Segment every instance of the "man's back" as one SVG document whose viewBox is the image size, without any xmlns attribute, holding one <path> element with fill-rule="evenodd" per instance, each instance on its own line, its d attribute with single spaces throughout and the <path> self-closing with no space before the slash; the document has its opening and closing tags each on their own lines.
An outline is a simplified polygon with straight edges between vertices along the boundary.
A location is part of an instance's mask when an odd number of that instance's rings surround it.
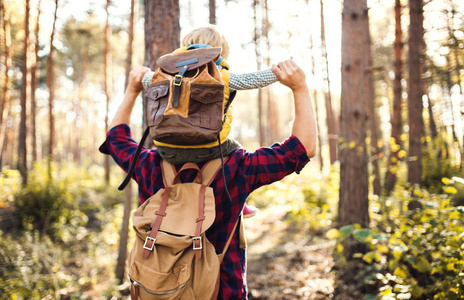
<svg viewBox="0 0 464 300">
<path fill-rule="evenodd" d="M 296 137 L 291 137 L 282 144 L 276 144 L 268 148 L 261 148 L 253 152 L 248 152 L 243 149 L 235 150 L 224 165 L 224 171 L 228 189 L 232 199 L 232 204 L 225 192 L 222 172 L 218 172 L 211 185 L 214 190 L 216 209 L 216 218 L 213 224 L 206 233 L 207 237 L 215 247 L 218 254 L 221 252 L 242 210 L 248 195 L 257 188 L 281 179 L 294 171 L 299 172 L 309 160 L 304 147 Z M 240 243 L 237 229 L 221 266 L 221 285 L 219 299 L 246 299 L 246 283 L 244 279 L 246 260 L 245 249 L 240 249 Z M 139 185 L 139 193 L 141 203 L 156 193 L 159 189 L 164 188 L 161 172 L 161 157 L 157 150 L 151 150 L 143 149 L 135 170 L 133 177 Z M 112 155 L 117 164 L 127 172 L 134 152 L 138 145 L 131 137 L 129 125 L 119 125 L 110 130 L 107 140 L 99 150 L 103 153 Z M 192 182 L 196 175 L 196 171 L 186 170 L 182 175 L 182 182 Z M 182 165 L 176 165 L 178 171 Z"/>
</svg>

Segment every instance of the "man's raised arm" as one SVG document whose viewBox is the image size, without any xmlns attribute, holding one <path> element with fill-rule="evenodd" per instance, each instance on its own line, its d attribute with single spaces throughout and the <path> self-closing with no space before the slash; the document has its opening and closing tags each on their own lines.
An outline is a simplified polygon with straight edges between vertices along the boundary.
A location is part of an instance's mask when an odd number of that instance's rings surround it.
<svg viewBox="0 0 464 300">
<path fill-rule="evenodd" d="M 130 72 L 129 81 L 125 93 L 123 101 L 119 107 L 109 127 L 109 130 L 114 127 L 120 124 L 125 124 L 130 125 L 131 116 L 135 101 L 138 95 L 143 89 L 142 85 L 141 80 L 146 72 L 150 71 L 150 69 L 146 67 L 138 67 Z"/>
<path fill-rule="evenodd" d="M 292 134 L 298 138 L 306 148 L 307 154 L 310 158 L 316 156 L 317 130 L 315 116 L 309 94 L 309 90 L 305 80 L 305 75 L 302 69 L 291 59 L 272 66 L 272 69 L 279 79 L 282 84 L 289 87 L 293 92 L 295 107 L 295 112 L 292 130 Z"/>
</svg>

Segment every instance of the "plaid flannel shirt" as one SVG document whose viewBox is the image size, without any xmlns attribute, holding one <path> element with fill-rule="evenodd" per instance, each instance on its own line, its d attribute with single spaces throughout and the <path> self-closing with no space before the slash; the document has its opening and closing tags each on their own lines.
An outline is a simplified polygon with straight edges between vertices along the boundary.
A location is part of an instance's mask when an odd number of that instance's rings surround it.
<svg viewBox="0 0 464 300">
<path fill-rule="evenodd" d="M 309 160 L 304 147 L 296 137 L 292 136 L 282 143 L 259 149 L 254 152 L 248 152 L 243 149 L 238 149 L 229 155 L 229 160 L 224 164 L 225 177 L 232 201 L 232 203 L 225 193 L 222 172 L 218 172 L 211 185 L 214 190 L 216 209 L 216 218 L 213 224 L 206 233 L 208 239 L 215 246 L 217 253 L 221 253 L 245 204 L 246 199 L 251 192 L 259 187 L 277 181 L 294 172 L 299 172 Z M 221 265 L 221 281 L 218 299 L 247 299 L 247 291 L 245 275 L 246 269 L 246 251 L 240 247 L 238 226 Z M 161 158 L 156 149 L 150 150 L 143 148 L 135 169 L 133 176 L 139 187 L 140 202 L 142 203 L 164 186 L 160 166 Z M 100 146 L 100 151 L 105 154 L 110 154 L 122 169 L 127 172 L 130 166 L 131 159 L 138 145 L 131 137 L 130 127 L 124 123 L 113 128 L 108 132 L 106 141 Z M 190 182 L 194 180 L 196 173 L 191 170 L 187 170 L 181 175 L 182 182 Z M 182 166 L 176 166 L 178 170 Z"/>
</svg>

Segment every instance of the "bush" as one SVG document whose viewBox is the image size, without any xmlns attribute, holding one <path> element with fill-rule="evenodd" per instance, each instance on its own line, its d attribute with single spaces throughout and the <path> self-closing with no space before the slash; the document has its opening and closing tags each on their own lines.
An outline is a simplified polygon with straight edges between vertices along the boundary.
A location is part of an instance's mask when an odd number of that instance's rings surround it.
<svg viewBox="0 0 464 300">
<path fill-rule="evenodd" d="M 355 255 L 372 267 L 372 271 L 364 280 L 366 284 L 376 284 L 380 287 L 377 299 L 464 299 L 464 243 L 462 229 L 464 225 L 464 207 L 454 207 L 450 205 L 450 196 L 430 194 L 423 190 L 416 189 L 411 196 L 407 196 L 398 202 L 406 206 L 413 199 L 417 200 L 422 204 L 422 208 L 414 211 L 406 211 L 396 217 L 395 225 L 389 224 L 383 227 L 390 227 L 390 232 L 381 231 L 377 229 L 366 229 L 356 225 L 351 225 L 336 229 L 332 229 L 327 233 L 328 237 L 337 239 L 337 252 L 343 253 L 342 241 L 349 237 L 353 237 L 359 242 L 368 246 L 369 252 Z M 370 299 L 375 298 L 372 294 Z"/>
<path fill-rule="evenodd" d="M 48 234 L 56 238 L 64 238 L 67 232 L 73 228 L 84 225 L 87 219 L 85 215 L 79 209 L 77 193 L 71 193 L 73 190 L 73 185 L 78 183 L 70 180 L 69 175 L 63 174 L 53 176 L 50 181 L 45 164 L 36 164 L 33 170 L 29 173 L 27 185 L 21 189 L 15 198 L 14 204 L 22 219 L 25 224 L 32 224 L 34 229 L 36 229 L 43 233 Z"/>
</svg>

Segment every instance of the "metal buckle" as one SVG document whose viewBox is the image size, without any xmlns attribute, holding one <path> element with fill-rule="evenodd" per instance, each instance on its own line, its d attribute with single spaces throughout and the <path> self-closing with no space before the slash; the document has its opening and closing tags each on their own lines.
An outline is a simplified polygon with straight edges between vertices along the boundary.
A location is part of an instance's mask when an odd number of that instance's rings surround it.
<svg viewBox="0 0 464 300">
<path fill-rule="evenodd" d="M 177 86 L 181 86 L 183 76 L 178 74 L 176 76 L 175 74 L 174 85 Z M 177 79 L 179 79 L 179 82 L 177 82 Z"/>
<path fill-rule="evenodd" d="M 192 237 L 193 243 L 193 250 L 201 250 L 202 248 L 202 238 L 200 237 Z M 195 241 L 198 240 L 199 240 L 200 244 L 200 246 L 199 247 L 195 247 Z"/>
<path fill-rule="evenodd" d="M 151 251 L 153 250 L 156 240 L 156 239 L 149 236 L 147 236 L 145 242 L 143 246 L 144 249 Z M 148 241 L 148 240 L 152 240 L 153 242 L 151 246 L 152 247 L 148 247 L 146 246 Z"/>
</svg>

